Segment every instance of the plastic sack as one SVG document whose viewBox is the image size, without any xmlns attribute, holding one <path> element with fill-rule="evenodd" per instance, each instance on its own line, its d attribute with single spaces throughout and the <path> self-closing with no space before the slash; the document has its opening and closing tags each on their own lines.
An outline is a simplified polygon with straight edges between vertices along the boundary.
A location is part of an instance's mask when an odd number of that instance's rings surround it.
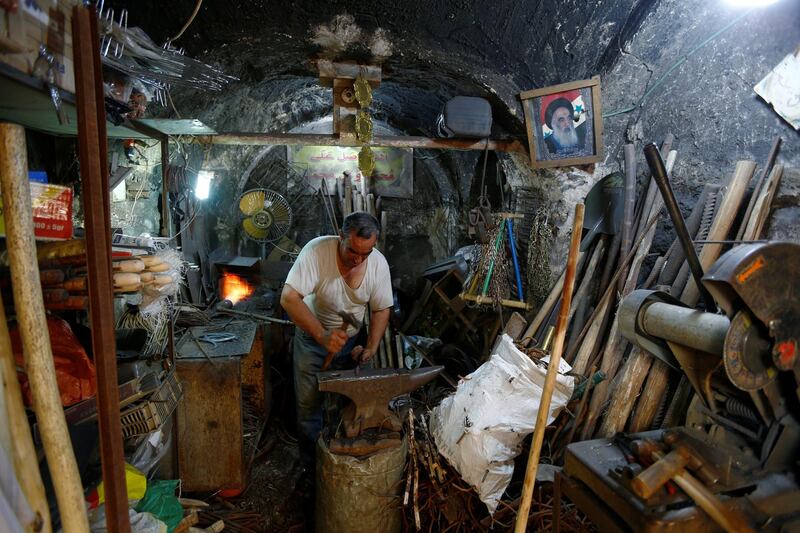
<svg viewBox="0 0 800 533">
<path fill-rule="evenodd" d="M 180 480 L 151 480 L 148 485 L 144 498 L 139 501 L 135 508 L 137 512 L 144 512 L 151 513 L 166 524 L 169 532 L 173 531 L 183 518 L 183 509 L 175 493 Z"/>
<path fill-rule="evenodd" d="M 125 467 L 125 472 L 127 495 L 129 504 L 134 504 L 140 500 L 145 495 L 147 487 L 147 482 L 145 474 L 126 462 Z M 101 481 L 97 487 L 89 493 L 86 499 L 89 503 L 90 509 L 95 508 L 104 503 L 104 483 Z"/>
<path fill-rule="evenodd" d="M 96 392 L 95 366 L 88 356 L 67 322 L 59 318 L 48 316 L 47 321 L 48 329 L 54 360 L 57 381 L 62 405 L 66 407 L 95 396 Z M 19 334 L 18 327 L 10 331 L 16 365 L 20 368 L 24 367 L 23 349 Z M 24 372 L 17 372 L 26 406 L 32 406 L 32 398 L 27 376 Z"/>
<path fill-rule="evenodd" d="M 158 519 L 153 514 L 145 512 L 138 513 L 132 509 L 128 509 L 129 515 L 129 519 L 132 533 L 167 533 L 168 529 L 166 524 Z M 101 505 L 100 507 L 89 514 L 90 526 L 91 533 L 107 533 L 109 530 L 106 523 L 105 506 Z"/>
<path fill-rule="evenodd" d="M 513 474 L 514 458 L 519 454 L 524 437 L 533 431 L 539 407 L 547 369 L 537 364 L 514 346 L 513 340 L 504 334 L 495 352 L 489 360 L 460 382 L 455 393 L 445 399 L 431 413 L 431 430 L 439 451 L 469 484 L 475 488 L 481 499 L 493 513 Z M 563 361 L 560 366 L 548 416 L 548 424 L 552 423 L 556 415 L 569 401 L 574 387 L 574 378 L 563 375 L 572 368 Z"/>
<path fill-rule="evenodd" d="M 148 434 L 140 441 L 131 457 L 131 463 L 148 476 L 152 478 L 152 473 L 157 467 L 159 462 L 167 453 L 170 449 L 171 439 L 171 431 L 166 432 L 161 428 Z"/>
</svg>

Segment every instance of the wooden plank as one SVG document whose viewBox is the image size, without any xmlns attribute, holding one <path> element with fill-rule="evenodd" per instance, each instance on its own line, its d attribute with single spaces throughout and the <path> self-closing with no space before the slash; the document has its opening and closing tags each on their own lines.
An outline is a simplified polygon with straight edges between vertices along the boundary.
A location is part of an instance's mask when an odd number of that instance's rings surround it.
<svg viewBox="0 0 800 533">
<path fill-rule="evenodd" d="M 325 59 L 317 59 L 316 63 L 319 73 L 320 80 L 323 85 L 330 86 L 334 78 L 355 79 L 361 73 L 373 88 L 378 86 L 382 80 L 382 67 L 374 65 L 361 65 L 354 63 L 336 62 Z"/>
<path fill-rule="evenodd" d="M 470 301 L 474 301 L 479 304 L 492 304 L 495 302 L 491 297 L 479 295 L 462 294 L 460 298 Z M 533 307 L 523 301 L 521 301 L 506 299 L 501 299 L 500 304 L 507 307 L 529 310 Z"/>
<path fill-rule="evenodd" d="M 241 403 L 241 370 L 239 358 L 229 359 L 217 359 L 213 363 L 203 360 L 189 361 L 178 359 L 175 365 L 184 391 L 184 395 L 177 412 L 179 474 L 184 491 L 197 491 L 244 488 L 244 459 L 242 433 L 243 427 Z"/>
<path fill-rule="evenodd" d="M 732 177 L 723 198 L 722 204 L 714 218 L 707 240 L 712 241 L 723 240 L 727 238 L 743 200 L 748 185 L 755 171 L 755 162 L 743 160 L 737 163 Z M 704 270 L 708 270 L 721 254 L 723 244 L 707 243 L 703 247 L 699 255 L 700 262 Z M 694 279 L 690 277 L 680 297 L 681 301 L 691 307 L 696 307 L 700 294 Z"/>
<path fill-rule="evenodd" d="M 91 327 L 91 341 L 97 375 L 97 406 L 106 512 L 109 529 L 125 533 L 130 531 L 127 492 L 124 469 L 125 459 L 119 410 L 119 397 L 115 351 L 115 329 L 111 256 L 110 194 L 108 184 L 108 164 L 106 119 L 96 10 L 75 5 L 72 12 L 72 25 L 75 42 L 75 79 L 78 119 L 78 147 L 85 218 L 89 308 Z"/>
<path fill-rule="evenodd" d="M 238 132 L 229 132 L 212 136 L 200 135 L 194 137 L 193 142 L 201 144 L 236 145 L 296 145 L 319 146 L 362 146 L 357 139 L 343 139 L 334 134 L 266 133 Z M 375 147 L 474 150 L 485 150 L 487 142 L 482 139 L 443 139 L 414 136 L 375 136 L 369 145 Z M 525 146 L 517 139 L 499 139 L 488 141 L 488 149 L 503 152 L 527 153 Z"/>
<path fill-rule="evenodd" d="M 254 339 L 249 353 L 241 359 L 242 369 L 242 384 L 248 387 L 250 393 L 250 397 L 253 401 L 258 409 L 259 415 L 264 416 L 267 404 L 265 379 L 266 375 L 264 360 L 264 345 L 262 328 L 267 326 L 261 326 L 256 330 Z"/>
<path fill-rule="evenodd" d="M 580 80 L 543 88 L 524 91 L 519 95 L 522 100 L 530 99 L 539 96 L 569 91 L 583 88 L 599 86 L 600 80 L 600 76 L 596 76 L 587 80 Z"/>
</svg>

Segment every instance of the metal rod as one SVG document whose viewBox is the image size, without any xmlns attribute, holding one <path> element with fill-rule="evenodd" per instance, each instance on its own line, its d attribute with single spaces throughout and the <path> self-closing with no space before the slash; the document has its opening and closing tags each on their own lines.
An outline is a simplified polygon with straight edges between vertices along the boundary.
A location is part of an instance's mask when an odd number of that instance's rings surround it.
<svg viewBox="0 0 800 533">
<path fill-rule="evenodd" d="M 487 296 L 489 287 L 497 257 L 500 244 L 502 242 L 504 226 L 506 220 L 502 219 L 500 223 L 500 227 L 494 244 L 494 248 L 495 254 L 490 261 L 487 273 L 482 289 L 481 296 Z"/>
<path fill-rule="evenodd" d="M 663 162 L 658 147 L 653 143 L 649 143 L 644 149 L 646 159 L 651 171 L 651 175 L 657 184 L 675 228 L 677 236 L 684 250 L 689 267 L 705 304 L 706 310 L 713 313 L 716 309 L 716 304 L 711 296 L 702 284 L 703 270 L 675 197 Z"/>
<path fill-rule="evenodd" d="M 517 293 L 519 301 L 523 301 L 522 283 L 516 249 L 516 246 L 513 231 L 513 219 L 507 219 L 507 226 L 509 238 L 509 243 L 511 250 L 517 288 Z"/>
</svg>

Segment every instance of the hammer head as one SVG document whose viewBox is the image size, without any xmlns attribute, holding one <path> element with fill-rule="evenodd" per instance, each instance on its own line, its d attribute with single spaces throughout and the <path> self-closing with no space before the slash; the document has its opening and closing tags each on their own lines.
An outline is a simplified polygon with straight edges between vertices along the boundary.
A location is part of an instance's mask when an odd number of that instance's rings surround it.
<svg viewBox="0 0 800 533">
<path fill-rule="evenodd" d="M 357 330 L 361 328 L 361 324 L 358 322 L 353 314 L 345 311 L 338 311 L 338 315 L 342 318 L 343 322 L 352 326 Z"/>
</svg>

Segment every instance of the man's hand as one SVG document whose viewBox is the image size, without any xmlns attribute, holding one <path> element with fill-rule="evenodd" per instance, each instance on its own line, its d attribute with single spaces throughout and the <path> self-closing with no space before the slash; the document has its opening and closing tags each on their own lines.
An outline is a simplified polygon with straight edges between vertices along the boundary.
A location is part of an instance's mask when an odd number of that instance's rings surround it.
<svg viewBox="0 0 800 533">
<path fill-rule="evenodd" d="M 375 356 L 374 350 L 369 349 L 362 346 L 356 346 L 351 353 L 352 358 L 359 364 L 365 363 L 371 360 Z"/>
<path fill-rule="evenodd" d="M 348 337 L 345 331 L 341 329 L 336 329 L 332 330 L 326 330 L 320 339 L 315 339 L 319 344 L 325 348 L 328 353 L 338 353 L 348 341 Z"/>
</svg>

